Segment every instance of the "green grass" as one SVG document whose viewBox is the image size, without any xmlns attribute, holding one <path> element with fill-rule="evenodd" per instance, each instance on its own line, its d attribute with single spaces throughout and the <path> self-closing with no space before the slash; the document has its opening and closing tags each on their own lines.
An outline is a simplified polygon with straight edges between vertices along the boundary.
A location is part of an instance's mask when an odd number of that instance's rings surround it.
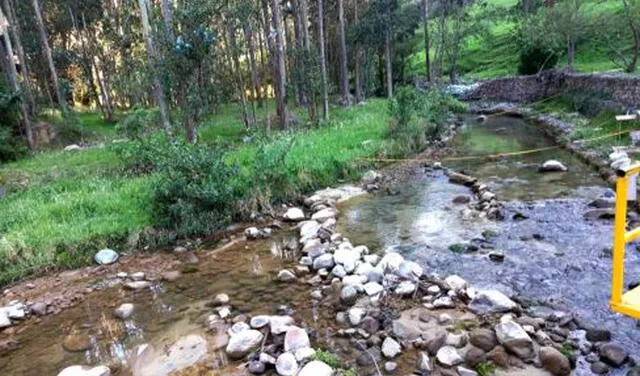
<svg viewBox="0 0 640 376">
<path fill-rule="evenodd" d="M 486 79 L 507 76 L 516 74 L 519 61 L 519 48 L 517 40 L 513 35 L 517 25 L 508 15 L 512 8 L 520 3 L 516 0 L 487 0 L 488 8 L 498 15 L 493 19 L 486 19 L 485 22 L 489 24 L 487 32 L 470 38 L 463 44 L 458 63 L 458 69 L 461 76 L 466 79 Z M 574 68 L 584 73 L 609 71 L 619 72 L 620 68 L 610 61 L 605 51 L 588 37 L 577 46 Z M 424 76 L 425 56 L 423 31 L 421 27 L 416 32 L 414 38 L 414 52 L 408 59 L 409 70 L 412 75 Z M 614 0 L 591 0 L 584 8 L 584 13 L 588 19 L 593 20 L 597 16 L 607 12 L 615 12 L 621 9 L 621 3 Z M 479 13 L 480 5 L 471 5 L 470 14 Z M 558 68 L 567 66 L 566 57 L 562 57 L 558 63 Z M 435 38 L 436 20 L 431 21 L 433 37 Z M 435 56 L 435 40 L 430 55 Z"/>
<path fill-rule="evenodd" d="M 107 246 L 124 252 L 133 248 L 130 239 L 154 223 L 150 202 L 154 176 L 131 177 L 124 173 L 124 163 L 113 146 L 74 152 L 53 151 L 40 153 L 23 160 L 0 167 L 0 184 L 10 189 L 7 197 L 0 200 L 0 284 L 1 286 L 26 276 L 57 269 L 88 264 L 96 251 Z M 345 109 L 332 108 L 331 121 L 316 128 L 290 132 L 292 146 L 286 158 L 287 165 L 295 168 L 297 190 L 304 191 L 333 184 L 339 180 L 358 176 L 364 164 L 359 158 L 373 156 L 382 148 L 388 122 L 387 100 L 371 99 L 366 104 Z M 245 174 L 252 173 L 257 148 L 255 142 L 244 144 L 240 140 L 246 133 L 234 107 L 229 107 L 210 119 L 200 130 L 204 142 L 208 143 L 223 139 L 231 142 L 230 160 L 238 162 Z"/>
</svg>

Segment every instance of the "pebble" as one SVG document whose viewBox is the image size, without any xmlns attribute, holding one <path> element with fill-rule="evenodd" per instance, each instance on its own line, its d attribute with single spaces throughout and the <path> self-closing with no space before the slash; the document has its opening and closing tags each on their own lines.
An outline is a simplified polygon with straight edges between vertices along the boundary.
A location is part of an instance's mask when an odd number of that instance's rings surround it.
<svg viewBox="0 0 640 376">
<path fill-rule="evenodd" d="M 390 337 L 386 337 L 382 344 L 382 354 L 387 358 L 391 359 L 395 357 L 401 353 L 401 347 L 399 343 L 392 338 Z"/>
<path fill-rule="evenodd" d="M 115 309 L 115 316 L 122 320 L 125 320 L 129 318 L 133 313 L 134 309 L 134 305 L 130 303 L 124 303 L 119 306 L 119 307 Z"/>
</svg>

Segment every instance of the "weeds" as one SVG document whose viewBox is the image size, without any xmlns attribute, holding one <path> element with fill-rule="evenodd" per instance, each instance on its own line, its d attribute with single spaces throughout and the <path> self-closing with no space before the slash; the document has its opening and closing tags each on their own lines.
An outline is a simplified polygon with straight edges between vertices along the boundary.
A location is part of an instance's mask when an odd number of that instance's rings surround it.
<svg viewBox="0 0 640 376">
<path fill-rule="evenodd" d="M 475 368 L 476 372 L 478 372 L 479 376 L 489 376 L 493 375 L 496 369 L 496 367 L 492 362 L 488 361 L 484 361 L 477 364 Z"/>
<path fill-rule="evenodd" d="M 321 349 L 320 349 L 316 352 L 315 356 L 315 360 L 317 360 L 321 361 L 325 363 L 333 368 L 338 368 L 342 364 L 341 363 L 337 356 L 329 351 Z M 346 373 L 345 376 L 347 375 Z"/>
</svg>

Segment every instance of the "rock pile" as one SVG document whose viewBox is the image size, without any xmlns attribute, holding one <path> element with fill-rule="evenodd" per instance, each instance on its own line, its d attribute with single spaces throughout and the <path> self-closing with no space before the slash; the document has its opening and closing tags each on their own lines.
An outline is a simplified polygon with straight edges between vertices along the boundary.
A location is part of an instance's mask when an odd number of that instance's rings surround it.
<svg viewBox="0 0 640 376">
<path fill-rule="evenodd" d="M 478 202 L 474 204 L 474 207 L 482 213 L 489 219 L 494 220 L 502 220 L 504 217 L 502 211 L 502 207 L 495 194 L 491 192 L 487 186 L 478 182 L 476 178 L 468 175 L 450 170 L 445 171 L 449 177 L 449 181 L 455 184 L 459 184 L 469 187 L 473 192 L 478 200 Z M 464 203 L 462 197 L 456 198 L 454 203 Z"/>
</svg>

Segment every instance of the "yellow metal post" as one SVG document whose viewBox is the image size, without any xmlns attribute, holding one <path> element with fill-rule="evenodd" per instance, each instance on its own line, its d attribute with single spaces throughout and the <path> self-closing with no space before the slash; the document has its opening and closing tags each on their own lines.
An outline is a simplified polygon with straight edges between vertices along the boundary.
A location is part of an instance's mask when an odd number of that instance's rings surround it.
<svg viewBox="0 0 640 376">
<path fill-rule="evenodd" d="M 618 177 L 616 188 L 616 204 L 614 228 L 614 236 L 612 268 L 612 281 L 611 304 L 614 307 L 621 304 L 624 285 L 624 265 L 625 241 L 625 237 L 627 202 L 628 182 L 627 175 Z"/>
</svg>

